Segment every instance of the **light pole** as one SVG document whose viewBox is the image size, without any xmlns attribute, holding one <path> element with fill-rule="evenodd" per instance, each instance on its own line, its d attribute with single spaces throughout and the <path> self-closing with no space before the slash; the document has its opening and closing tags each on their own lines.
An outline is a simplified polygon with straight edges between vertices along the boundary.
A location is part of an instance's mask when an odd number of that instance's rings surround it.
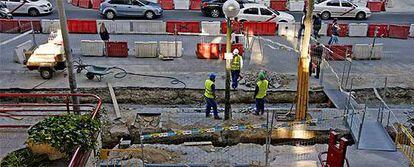
<svg viewBox="0 0 414 167">
<path fill-rule="evenodd" d="M 233 56 L 231 53 L 231 36 L 232 32 L 231 27 L 231 19 L 237 16 L 240 10 L 240 6 L 238 2 L 234 0 L 227 0 L 223 5 L 222 9 L 226 17 L 227 24 L 226 45 L 226 54 L 225 52 L 226 65 L 225 70 L 226 68 L 226 72 L 225 93 L 225 115 L 224 119 L 228 121 L 231 117 L 231 113 L 230 94 L 230 68 L 231 58 L 232 60 Z"/>
</svg>

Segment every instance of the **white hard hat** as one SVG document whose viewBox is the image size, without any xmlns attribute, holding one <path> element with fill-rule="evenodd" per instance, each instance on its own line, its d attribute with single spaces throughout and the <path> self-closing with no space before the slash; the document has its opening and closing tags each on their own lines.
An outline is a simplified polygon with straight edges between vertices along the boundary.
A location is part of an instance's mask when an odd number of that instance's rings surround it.
<svg viewBox="0 0 414 167">
<path fill-rule="evenodd" d="M 239 50 L 237 48 L 233 50 L 233 53 L 234 55 L 239 54 Z"/>
</svg>

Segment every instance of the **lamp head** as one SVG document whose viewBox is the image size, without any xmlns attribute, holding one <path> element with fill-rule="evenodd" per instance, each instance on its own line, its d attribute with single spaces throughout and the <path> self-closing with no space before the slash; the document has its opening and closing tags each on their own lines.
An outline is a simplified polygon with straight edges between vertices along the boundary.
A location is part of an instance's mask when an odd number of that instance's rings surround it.
<svg viewBox="0 0 414 167">
<path fill-rule="evenodd" d="M 227 0 L 223 5 L 223 7 L 222 8 L 224 13 L 226 17 L 231 18 L 233 18 L 237 16 L 240 10 L 240 6 L 238 2 L 234 0 Z"/>
</svg>

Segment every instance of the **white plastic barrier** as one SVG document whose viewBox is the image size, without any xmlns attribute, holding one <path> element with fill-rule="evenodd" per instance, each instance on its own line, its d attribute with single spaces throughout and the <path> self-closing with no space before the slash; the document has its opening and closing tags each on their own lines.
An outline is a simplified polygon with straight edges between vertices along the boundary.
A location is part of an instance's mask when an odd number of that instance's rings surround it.
<svg viewBox="0 0 414 167">
<path fill-rule="evenodd" d="M 368 28 L 368 24 L 364 23 L 350 23 L 349 26 L 349 36 L 352 37 L 365 37 L 367 36 Z"/>
<path fill-rule="evenodd" d="M 183 48 L 182 45 L 182 41 L 160 41 L 159 44 L 159 57 L 162 58 L 173 58 L 182 57 Z"/>
<path fill-rule="evenodd" d="M 188 10 L 190 6 L 190 1 L 188 0 L 174 0 L 174 9 L 184 9 Z"/>
<path fill-rule="evenodd" d="M 220 25 L 221 27 L 221 22 L 219 21 L 201 21 L 201 27 L 202 31 L 201 31 L 203 34 L 216 35 L 220 34 L 221 29 Z"/>
<path fill-rule="evenodd" d="M 353 47 L 353 58 L 357 60 L 366 60 L 372 58 L 370 59 L 376 60 L 381 59 L 382 55 L 383 48 L 383 44 L 381 43 L 377 43 L 376 45 L 375 43 L 373 50 L 372 49 L 372 45 L 370 44 L 355 44 Z M 372 56 L 371 53 L 371 49 L 372 51 Z"/>
<path fill-rule="evenodd" d="M 46 19 L 42 19 L 41 21 L 42 33 L 49 33 L 58 29 L 60 29 L 60 21 L 58 20 L 52 20 Z"/>
<path fill-rule="evenodd" d="M 159 34 L 166 33 L 166 24 L 165 22 L 156 20 L 152 21 L 137 20 L 133 20 L 131 21 L 132 27 L 132 33 L 150 33 Z"/>
<path fill-rule="evenodd" d="M 100 27 L 102 23 L 104 23 L 106 28 L 107 28 L 108 32 L 112 34 L 124 34 L 131 33 L 131 21 L 129 20 L 114 20 L 116 21 L 110 20 L 97 20 L 97 26 L 98 32 L 99 34 Z"/>
<path fill-rule="evenodd" d="M 104 49 L 105 51 L 105 42 L 101 40 L 81 40 L 81 55 L 86 56 L 104 56 L 105 54 Z"/>
<path fill-rule="evenodd" d="M 410 37 L 414 37 L 414 24 L 411 24 L 410 29 L 409 37 L 410 35 Z"/>
<path fill-rule="evenodd" d="M 269 7 L 270 5 L 270 0 L 260 0 L 256 1 L 256 2 L 262 5 L 267 6 Z"/>
<path fill-rule="evenodd" d="M 303 0 L 290 0 L 288 3 L 287 7 L 289 11 L 303 11 L 304 7 L 305 4 Z"/>
<path fill-rule="evenodd" d="M 135 57 L 140 58 L 153 58 L 158 57 L 157 52 L 158 44 L 156 41 L 152 41 L 146 42 L 138 41 L 134 43 L 135 45 Z"/>
<path fill-rule="evenodd" d="M 300 23 L 279 23 L 278 33 L 278 37 L 279 36 L 296 37 L 300 28 Z M 303 31 L 304 33 L 304 30 Z"/>
<path fill-rule="evenodd" d="M 327 34 L 328 28 L 328 24 L 324 23 L 322 23 L 321 28 L 318 34 L 322 36 L 326 36 Z"/>
<path fill-rule="evenodd" d="M 34 45 L 32 40 L 28 40 L 30 41 L 27 41 L 17 46 L 16 47 L 14 51 L 15 51 L 14 56 L 14 62 L 21 64 L 24 64 L 24 62 L 26 59 L 25 52 L 30 50 Z"/>
</svg>

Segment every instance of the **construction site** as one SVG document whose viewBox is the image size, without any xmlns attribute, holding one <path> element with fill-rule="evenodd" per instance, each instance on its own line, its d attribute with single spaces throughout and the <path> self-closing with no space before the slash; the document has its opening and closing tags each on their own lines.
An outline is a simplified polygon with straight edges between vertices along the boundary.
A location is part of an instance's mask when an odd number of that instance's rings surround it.
<svg viewBox="0 0 414 167">
<path fill-rule="evenodd" d="M 333 32 L 330 21 L 323 22 L 319 37 L 312 35 L 311 20 L 313 5 L 309 5 L 302 35 L 298 33 L 302 23 L 238 22 L 223 17 L 221 21 L 103 20 L 68 19 L 60 17 L 60 21 L 51 19 L 29 20 L 17 18 L 0 20 L 0 167 L 36 166 L 103 167 L 109 166 L 176 167 L 228 167 L 268 167 L 355 167 L 370 166 L 381 167 L 414 166 L 414 80 L 412 76 L 414 69 L 414 20 L 396 24 L 379 24 L 339 20 L 339 44 L 327 44 Z M 213 73 L 217 76 L 214 83 L 219 120 L 206 116 L 206 82 Z M 237 89 L 230 88 L 230 56 L 236 48 L 243 59 Z M 257 82 L 263 72 L 269 84 L 265 98 L 265 114 L 256 115 Z M 99 32 L 103 24 L 110 35 L 110 40 L 101 40 Z M 313 48 L 320 46 L 323 50 L 321 60 L 315 61 Z M 59 16 L 66 15 L 60 11 Z"/>
</svg>

